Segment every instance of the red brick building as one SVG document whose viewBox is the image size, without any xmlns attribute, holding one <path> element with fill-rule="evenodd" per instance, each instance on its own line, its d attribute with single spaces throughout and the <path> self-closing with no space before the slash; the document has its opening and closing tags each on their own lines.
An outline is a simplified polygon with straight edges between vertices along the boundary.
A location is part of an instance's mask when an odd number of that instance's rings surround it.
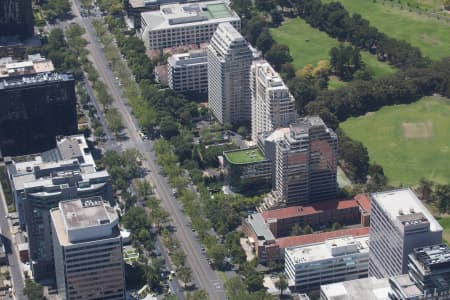
<svg viewBox="0 0 450 300">
<path fill-rule="evenodd" d="M 283 257 L 283 248 L 325 241 L 326 239 L 345 236 L 354 236 L 367 235 L 369 231 L 370 215 L 371 206 L 369 197 L 365 194 L 360 194 L 349 200 L 336 200 L 320 202 L 307 206 L 296 206 L 266 211 L 250 215 L 243 223 L 243 231 L 249 239 L 250 245 L 254 246 L 255 253 L 261 263 L 266 263 L 270 261 L 280 261 Z M 297 224 L 301 227 L 309 225 L 316 231 L 324 230 L 323 226 L 327 227 L 336 222 L 344 226 L 361 225 L 357 227 L 328 232 L 320 232 L 306 235 L 294 236 L 289 236 L 293 226 Z"/>
</svg>

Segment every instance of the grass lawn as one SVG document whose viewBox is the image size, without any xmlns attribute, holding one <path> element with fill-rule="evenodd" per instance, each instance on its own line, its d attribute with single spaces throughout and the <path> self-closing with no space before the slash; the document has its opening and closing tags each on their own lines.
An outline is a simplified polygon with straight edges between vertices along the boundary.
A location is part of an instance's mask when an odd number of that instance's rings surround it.
<svg viewBox="0 0 450 300">
<path fill-rule="evenodd" d="M 265 158 L 261 151 L 257 148 L 253 148 L 249 149 L 235 150 L 233 151 L 225 152 L 225 155 L 228 161 L 234 164 L 241 164 L 257 162 L 266 160 L 265 159 Z"/>
<path fill-rule="evenodd" d="M 450 217 L 442 217 L 440 218 L 436 218 L 441 225 L 444 229 L 443 234 L 443 238 L 447 244 L 450 240 Z"/>
<path fill-rule="evenodd" d="M 375 2 L 367 0 L 339 0 L 350 13 L 359 13 L 380 31 L 384 32 L 390 36 L 402 40 L 406 40 L 414 46 L 419 47 L 424 55 L 433 59 L 437 59 L 445 57 L 449 55 L 450 35 L 450 23 L 413 12 L 393 6 L 387 2 L 383 5 L 380 1 Z M 433 3 L 433 0 L 415 0 L 415 2 L 426 3 Z"/>
<path fill-rule="evenodd" d="M 418 7 L 422 9 L 428 10 L 429 9 L 441 9 L 443 4 L 443 0 L 405 0 L 407 1 L 402 1 L 402 4 L 409 3 L 410 6 L 414 7 Z"/>
<path fill-rule="evenodd" d="M 278 28 L 271 29 L 271 33 L 273 37 L 278 43 L 287 45 L 294 60 L 293 64 L 296 69 L 299 69 L 308 64 L 316 65 L 319 60 L 329 60 L 329 52 L 331 48 L 339 45 L 339 41 L 330 37 L 329 35 L 319 30 L 312 27 L 303 20 L 299 18 L 294 19 L 288 19 Z M 366 52 L 362 52 L 362 57 L 364 62 L 367 66 L 374 74 L 377 77 L 395 72 L 395 69 L 386 63 L 380 62 L 376 59 L 376 57 Z"/>
<path fill-rule="evenodd" d="M 347 85 L 347 82 L 341 81 L 338 77 L 334 76 L 330 76 L 328 84 L 328 89 L 332 90 L 337 89 L 343 87 Z"/>
<path fill-rule="evenodd" d="M 422 178 L 426 178 L 441 184 L 450 183 L 450 169 L 448 163 L 450 155 L 450 99 L 435 97 L 426 97 L 415 103 L 404 105 L 385 106 L 375 113 L 369 113 L 364 116 L 349 119 L 345 122 L 340 124 L 341 128 L 352 138 L 361 142 L 367 147 L 371 161 L 382 165 L 391 185 L 414 185 Z"/>
</svg>

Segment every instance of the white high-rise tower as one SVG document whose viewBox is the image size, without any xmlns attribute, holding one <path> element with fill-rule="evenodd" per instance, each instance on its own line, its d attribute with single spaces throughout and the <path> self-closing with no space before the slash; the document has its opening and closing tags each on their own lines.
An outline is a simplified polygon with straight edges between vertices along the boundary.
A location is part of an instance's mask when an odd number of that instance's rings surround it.
<svg viewBox="0 0 450 300">
<path fill-rule="evenodd" d="M 229 23 L 220 23 L 211 40 L 210 46 L 208 48 L 208 98 L 209 106 L 214 115 L 220 123 L 227 123 L 236 124 L 250 122 L 251 118 L 251 99 L 249 83 L 250 72 L 250 68 L 253 58 L 253 54 L 245 38 Z"/>
<path fill-rule="evenodd" d="M 253 62 L 251 69 L 250 76 L 252 123 L 252 139 L 256 141 L 260 133 L 271 131 L 281 127 L 286 127 L 295 122 L 296 116 L 294 97 L 290 94 L 289 90 L 277 72 L 275 72 L 268 62 L 263 60 Z"/>
</svg>

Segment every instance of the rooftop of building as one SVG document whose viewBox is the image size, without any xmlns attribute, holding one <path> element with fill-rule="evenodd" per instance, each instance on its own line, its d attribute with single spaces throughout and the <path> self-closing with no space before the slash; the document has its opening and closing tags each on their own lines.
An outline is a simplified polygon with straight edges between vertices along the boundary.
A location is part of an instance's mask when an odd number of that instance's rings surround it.
<svg viewBox="0 0 450 300">
<path fill-rule="evenodd" d="M 43 57 L 39 54 L 28 55 L 27 60 L 20 61 L 16 60 L 11 57 L 6 57 L 0 58 L 0 78 L 40 73 L 46 72 L 50 72 L 54 71 L 53 62 Z"/>
<path fill-rule="evenodd" d="M 59 136 L 56 140 L 57 147 L 37 155 L 31 156 L 13 158 L 12 164 L 8 166 L 8 172 L 12 177 L 13 187 L 17 190 L 40 186 L 50 186 L 54 185 L 53 178 L 73 176 L 79 174 L 84 181 L 89 179 L 108 176 L 107 170 L 97 171 L 94 159 L 88 148 L 86 140 L 83 135 L 74 135 L 72 136 Z"/>
<path fill-rule="evenodd" d="M 266 161 L 266 159 L 264 155 L 260 149 L 256 147 L 257 148 L 253 148 L 234 150 L 226 151 L 223 153 L 228 162 L 232 164 L 247 164 L 259 162 Z"/>
<path fill-rule="evenodd" d="M 450 261 L 450 248 L 445 244 L 441 244 L 437 245 L 433 245 L 414 249 L 410 256 L 414 257 L 423 267 L 427 269 L 431 269 L 435 266 L 443 264 L 448 264 Z"/>
<path fill-rule="evenodd" d="M 141 14 L 142 19 L 144 20 L 150 30 L 165 29 L 175 27 L 183 27 L 189 25 L 197 25 L 200 23 L 204 23 L 215 22 L 213 23 L 231 21 L 240 19 L 234 11 L 230 9 L 226 2 L 222 1 L 208 1 L 209 2 L 179 4 L 179 3 L 161 5 L 160 10 L 156 11 L 145 12 Z"/>
<path fill-rule="evenodd" d="M 233 41 L 245 41 L 245 39 L 241 34 L 233 25 L 228 22 L 224 22 L 219 24 L 216 30 L 215 35 L 220 35 L 224 38 L 226 39 L 229 44 Z"/>
<path fill-rule="evenodd" d="M 264 220 L 262 217 L 261 213 L 257 213 L 255 214 L 249 215 L 246 221 L 249 223 L 255 233 L 259 240 L 260 239 L 264 241 L 271 241 L 275 240 L 275 238 L 268 225 Z"/>
<path fill-rule="evenodd" d="M 371 208 L 370 197 L 366 194 L 357 194 L 353 199 L 343 200 L 333 200 L 318 202 L 310 205 L 304 206 L 294 206 L 288 207 L 265 211 L 261 213 L 263 217 L 266 221 L 269 219 L 283 219 L 297 217 L 305 215 L 315 214 L 320 213 L 327 210 L 335 210 L 346 209 L 354 207 L 358 207 L 364 212 L 370 212 Z"/>
<path fill-rule="evenodd" d="M 265 132 L 261 134 L 261 138 L 266 141 L 272 142 L 276 142 L 282 140 L 286 134 L 287 134 L 290 132 L 290 128 L 289 127 L 285 127 L 283 128 L 279 128 L 271 132 Z"/>
<path fill-rule="evenodd" d="M 207 53 L 206 48 L 204 49 L 200 49 L 192 50 L 186 53 L 176 54 L 175 54 L 168 58 L 167 63 L 168 61 L 168 65 L 173 66 L 181 66 L 189 64 L 189 65 L 200 64 L 207 64 Z"/>
<path fill-rule="evenodd" d="M 334 238 L 326 240 L 327 241 L 317 243 L 304 245 L 285 249 L 285 253 L 287 257 L 290 257 L 295 264 L 301 264 L 330 259 L 331 258 L 353 254 L 365 253 L 369 253 L 369 235 L 361 236 L 354 237 L 350 236 Z"/>
<path fill-rule="evenodd" d="M 60 244 L 64 246 L 67 246 L 77 242 L 95 239 L 99 239 L 112 236 L 113 232 L 113 228 L 117 228 L 115 235 L 120 236 L 120 232 L 117 227 L 118 221 L 118 216 L 113 207 L 112 207 L 100 197 L 85 198 L 63 201 L 59 202 L 59 206 L 50 211 L 52 221 Z"/>
<path fill-rule="evenodd" d="M 67 73 L 44 72 L 42 73 L 26 74 L 22 76 L 8 77 L 0 78 L 0 90 L 7 89 L 11 89 L 24 86 L 43 85 L 41 84 L 46 83 L 64 81 L 69 81 L 74 80 L 73 74 Z"/>
<path fill-rule="evenodd" d="M 273 90 L 280 90 L 287 89 L 287 87 L 281 77 L 272 67 L 266 60 L 259 60 L 254 62 L 253 63 L 253 67 L 257 68 L 258 70 L 258 75 L 261 79 L 265 80 L 268 87 L 269 88 Z"/>
<path fill-rule="evenodd" d="M 389 298 L 388 294 L 389 290 L 389 283 L 387 278 L 378 279 L 374 277 L 365 278 L 340 282 L 331 284 L 321 285 L 321 293 L 326 296 L 326 299 L 331 300 L 355 299 L 374 300 L 388 300 Z"/>
<path fill-rule="evenodd" d="M 129 4 L 131 8 L 138 8 L 153 7 L 156 5 L 158 5 L 168 3 L 173 3 L 177 1 L 175 0 L 129 0 Z"/>
<path fill-rule="evenodd" d="M 298 119 L 297 122 L 290 125 L 290 133 L 289 137 L 291 136 L 295 138 L 309 134 L 309 130 L 314 127 L 321 127 L 325 128 L 326 131 L 331 132 L 332 132 L 332 130 L 328 128 L 322 119 L 318 116 L 306 116 L 306 117 Z"/>
<path fill-rule="evenodd" d="M 372 201 L 375 201 L 392 221 L 400 227 L 402 225 L 416 224 L 418 223 L 429 222 L 430 226 L 430 231 L 434 232 L 443 230 L 442 226 L 437 221 L 423 204 L 417 197 L 412 190 L 407 188 L 389 191 L 376 193 L 371 194 Z"/>
<path fill-rule="evenodd" d="M 113 222 L 117 217 L 117 215 L 113 208 L 112 208 L 103 201 L 101 197 L 90 197 L 92 198 L 76 199 L 77 200 L 61 201 L 59 204 L 59 208 L 61 212 L 66 230 L 76 229 L 79 228 L 94 227 L 100 224 L 108 224 Z"/>
<path fill-rule="evenodd" d="M 292 236 L 284 237 L 276 239 L 276 243 L 281 249 L 292 247 L 310 244 L 323 242 L 329 239 L 348 236 L 354 236 L 352 237 L 363 236 L 367 236 L 370 231 L 370 227 L 359 227 L 357 228 L 350 228 L 333 231 L 308 234 L 304 235 Z"/>
<path fill-rule="evenodd" d="M 403 275 L 399 275 L 392 277 L 389 278 L 389 281 L 393 282 L 397 288 L 399 292 L 401 292 L 403 297 L 407 299 L 417 299 L 413 297 L 419 297 L 423 295 L 421 291 L 410 277 L 408 274 L 401 274 Z"/>
<path fill-rule="evenodd" d="M 169 55 L 171 56 L 177 54 L 183 54 L 191 51 L 195 51 L 203 49 L 206 49 L 209 45 L 208 41 L 204 43 L 196 44 L 187 44 L 171 47 L 161 49 L 147 50 L 146 53 L 150 58 L 156 58 L 161 56 L 161 50 L 163 54 L 164 55 Z"/>
<path fill-rule="evenodd" d="M 57 149 L 60 154 L 62 159 L 71 159 L 76 158 L 82 163 L 91 165 L 95 166 L 96 165 L 93 157 L 89 150 L 89 147 L 85 137 L 81 134 L 80 135 L 64 136 L 58 136 L 56 139 Z"/>
</svg>

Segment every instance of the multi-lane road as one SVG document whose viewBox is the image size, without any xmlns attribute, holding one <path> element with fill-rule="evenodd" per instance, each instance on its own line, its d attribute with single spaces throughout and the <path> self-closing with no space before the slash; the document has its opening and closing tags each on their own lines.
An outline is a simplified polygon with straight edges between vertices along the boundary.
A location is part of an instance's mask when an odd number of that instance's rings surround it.
<svg viewBox="0 0 450 300">
<path fill-rule="evenodd" d="M 3 236 L 5 243 L 5 247 L 7 251 L 11 278 L 13 283 L 13 287 L 14 295 L 15 299 L 27 299 L 27 297 L 23 294 L 24 282 L 22 275 L 21 263 L 18 258 L 19 256 L 17 247 L 16 247 L 9 220 L 8 216 L 8 212 L 5 198 L 3 192 L 2 188 L 0 186 L 0 224 L 1 232 Z"/>
<path fill-rule="evenodd" d="M 214 299 L 221 300 L 226 298 L 225 292 L 223 286 L 216 273 L 210 267 L 205 257 L 202 253 L 200 244 L 188 225 L 189 220 L 181 211 L 179 205 L 172 194 L 172 189 L 165 178 L 159 174 L 159 167 L 156 162 L 151 141 L 142 141 L 138 133 L 138 127 L 129 107 L 126 104 L 121 89 L 118 84 L 113 73 L 108 67 L 108 63 L 98 42 L 89 18 L 80 18 L 79 1 L 73 0 L 73 11 L 80 24 L 86 29 L 86 37 L 89 43 L 88 47 L 94 66 L 107 87 L 113 99 L 113 105 L 121 114 L 128 139 L 122 143 L 122 148 L 135 148 L 139 150 L 145 158 L 144 165 L 151 171 L 147 178 L 153 182 L 153 186 L 156 187 L 156 193 L 162 201 L 162 204 L 170 214 L 173 224 L 177 229 L 175 233 L 176 238 L 180 241 L 182 248 L 187 256 L 186 260 L 188 266 L 192 269 L 194 281 L 198 287 L 205 290 L 209 295 L 210 299 Z"/>
</svg>

